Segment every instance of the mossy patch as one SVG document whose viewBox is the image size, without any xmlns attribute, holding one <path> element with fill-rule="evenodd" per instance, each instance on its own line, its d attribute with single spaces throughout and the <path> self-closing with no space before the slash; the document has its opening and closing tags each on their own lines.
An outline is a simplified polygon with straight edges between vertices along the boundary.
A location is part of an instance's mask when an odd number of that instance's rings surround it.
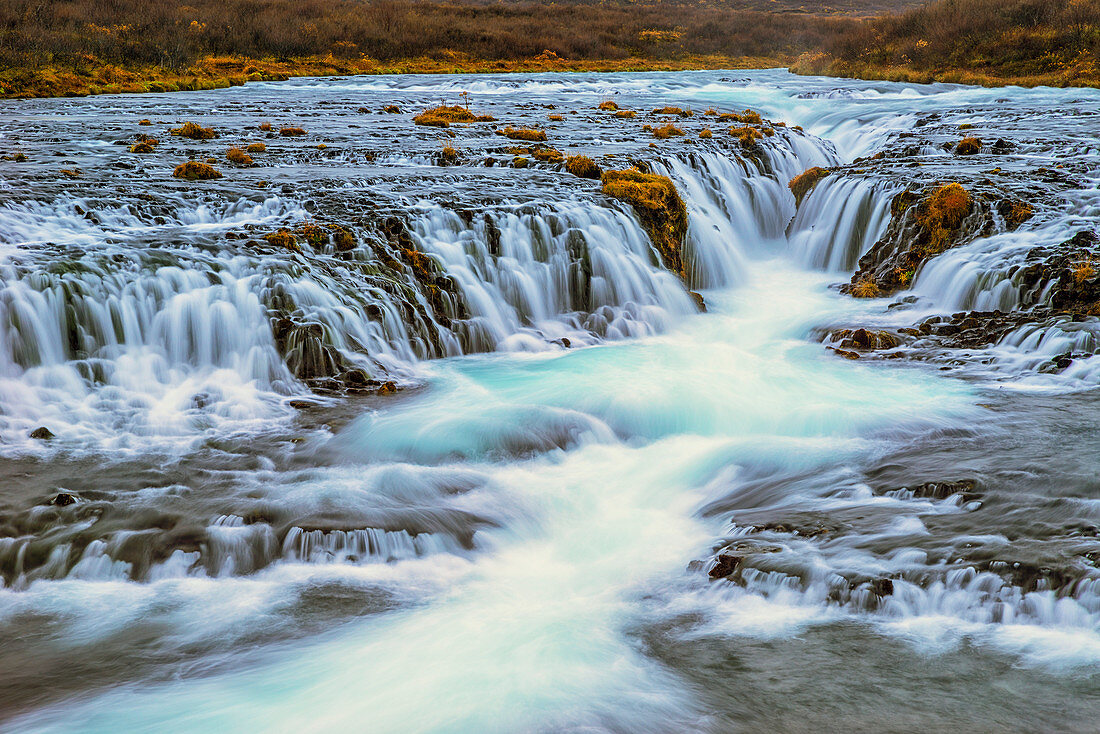
<svg viewBox="0 0 1100 734">
<path fill-rule="evenodd" d="M 580 178 L 599 179 L 601 176 L 601 169 L 590 157 L 582 155 L 568 156 L 565 160 L 565 170 L 569 173 Z"/>
<path fill-rule="evenodd" d="M 171 134 L 181 137 L 197 140 L 207 140 L 217 137 L 217 132 L 212 128 L 205 128 L 193 122 L 187 122 L 180 127 L 170 130 Z"/>
<path fill-rule="evenodd" d="M 196 161 L 188 161 L 177 166 L 173 172 L 173 177 L 191 180 L 208 180 L 221 178 L 222 174 L 212 166 L 208 164 Z"/>
<path fill-rule="evenodd" d="M 496 131 L 497 135 L 502 135 L 510 139 L 537 142 L 545 142 L 547 139 L 546 133 L 542 130 L 531 128 L 516 128 L 508 126 Z"/>
</svg>

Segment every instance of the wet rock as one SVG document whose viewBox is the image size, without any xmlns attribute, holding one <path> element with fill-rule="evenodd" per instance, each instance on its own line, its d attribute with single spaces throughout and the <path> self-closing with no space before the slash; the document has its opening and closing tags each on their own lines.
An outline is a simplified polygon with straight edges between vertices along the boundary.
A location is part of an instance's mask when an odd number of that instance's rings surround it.
<svg viewBox="0 0 1100 734">
<path fill-rule="evenodd" d="M 60 492 L 52 498 L 49 504 L 61 507 L 73 505 L 78 501 L 76 496 L 74 494 L 67 492 Z"/>
<path fill-rule="evenodd" d="M 743 557 L 730 554 L 721 554 L 715 559 L 715 563 L 708 572 L 709 578 L 713 580 L 728 578 L 735 575 L 740 575 L 741 565 L 743 561 Z"/>
<path fill-rule="evenodd" d="M 698 309 L 701 313 L 706 313 L 707 309 L 704 297 L 699 293 L 695 291 L 688 291 L 689 296 L 693 299 Z"/>
<path fill-rule="evenodd" d="M 901 344 L 901 339 L 896 335 L 886 330 L 870 330 L 863 328 L 843 329 L 832 332 L 828 335 L 828 340 L 837 341 L 842 349 L 853 349 L 863 351 L 869 351 L 883 349 L 893 349 Z"/>
<path fill-rule="evenodd" d="M 873 580 L 870 584 L 870 592 L 879 597 L 883 597 L 892 595 L 894 591 L 894 583 L 892 579 L 888 578 L 879 578 Z"/>
<path fill-rule="evenodd" d="M 50 440 L 56 436 L 48 428 L 41 426 L 30 432 L 29 437 L 38 440 Z"/>
</svg>

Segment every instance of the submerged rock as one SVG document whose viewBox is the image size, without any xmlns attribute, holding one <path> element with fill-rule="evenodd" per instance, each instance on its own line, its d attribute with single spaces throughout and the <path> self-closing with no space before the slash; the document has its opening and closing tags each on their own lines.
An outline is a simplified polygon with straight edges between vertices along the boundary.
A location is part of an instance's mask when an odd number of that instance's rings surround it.
<svg viewBox="0 0 1100 734">
<path fill-rule="evenodd" d="M 29 437 L 38 440 L 50 440 L 56 436 L 48 428 L 41 426 L 30 432 Z"/>
</svg>

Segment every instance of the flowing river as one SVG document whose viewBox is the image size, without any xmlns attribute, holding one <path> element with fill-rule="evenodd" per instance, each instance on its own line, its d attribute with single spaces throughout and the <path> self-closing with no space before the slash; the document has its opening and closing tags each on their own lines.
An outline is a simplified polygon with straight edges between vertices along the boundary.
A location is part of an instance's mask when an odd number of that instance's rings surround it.
<svg viewBox="0 0 1100 734">
<path fill-rule="evenodd" d="M 0 102 L 0 653 L 0 729 L 7 731 L 738 732 L 1095 731 L 1100 694 L 1100 325 L 1096 315 L 1038 313 L 1051 297 L 1021 275 L 1040 251 L 1100 225 L 1100 91 L 914 85 L 799 77 L 778 71 L 374 77 L 289 80 L 210 92 Z M 890 226 L 893 198 L 908 187 L 951 181 L 1028 202 L 1035 215 L 1015 230 L 994 212 L 975 236 L 918 267 L 908 288 L 888 297 L 856 299 L 837 291 Z M 545 128 L 550 146 L 615 169 L 638 164 L 673 180 L 689 211 L 683 275 L 666 270 L 632 208 L 494 131 L 505 124 Z M 961 311 L 1023 314 L 994 345 L 962 347 L 915 340 L 879 357 L 843 359 L 826 334 L 844 326 L 901 329 Z M 288 252 L 261 237 L 307 220 L 353 233 L 353 248 L 326 237 Z M 413 126 L 415 112 L 465 102 L 498 122 L 439 128 Z M 747 148 L 707 111 L 758 110 L 772 133 Z M 223 179 L 190 182 L 172 178 L 172 167 L 189 157 L 219 157 Z M 964 159 L 944 149 L 963 129 L 1001 146 Z M 797 204 L 787 181 L 815 165 L 831 171 Z M 219 139 L 199 142 L 168 134 L 189 119 L 218 130 Z M 225 147 L 265 142 L 249 168 L 227 164 Z M 686 135 L 656 140 L 642 126 L 673 121 Z M 141 132 L 161 140 L 149 154 L 128 151 Z M 692 116 L 653 116 L 665 104 L 695 111 Z M 596 108 L 609 99 L 636 118 Z"/>
</svg>

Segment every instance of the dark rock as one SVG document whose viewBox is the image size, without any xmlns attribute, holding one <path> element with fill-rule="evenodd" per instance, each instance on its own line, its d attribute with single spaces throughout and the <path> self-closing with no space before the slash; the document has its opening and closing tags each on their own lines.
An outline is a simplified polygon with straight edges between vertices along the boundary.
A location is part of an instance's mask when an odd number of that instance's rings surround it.
<svg viewBox="0 0 1100 734">
<path fill-rule="evenodd" d="M 709 577 L 714 580 L 728 577 L 739 573 L 743 557 L 729 554 L 721 554 L 715 559 L 715 564 L 708 573 Z"/>
<path fill-rule="evenodd" d="M 50 500 L 50 504 L 56 506 L 67 506 L 75 504 L 77 501 L 77 497 L 73 494 L 66 492 L 60 492 Z"/>
<path fill-rule="evenodd" d="M 50 440 L 56 436 L 46 427 L 42 426 L 37 428 L 30 432 L 29 437 L 33 439 L 42 440 Z"/>
</svg>

